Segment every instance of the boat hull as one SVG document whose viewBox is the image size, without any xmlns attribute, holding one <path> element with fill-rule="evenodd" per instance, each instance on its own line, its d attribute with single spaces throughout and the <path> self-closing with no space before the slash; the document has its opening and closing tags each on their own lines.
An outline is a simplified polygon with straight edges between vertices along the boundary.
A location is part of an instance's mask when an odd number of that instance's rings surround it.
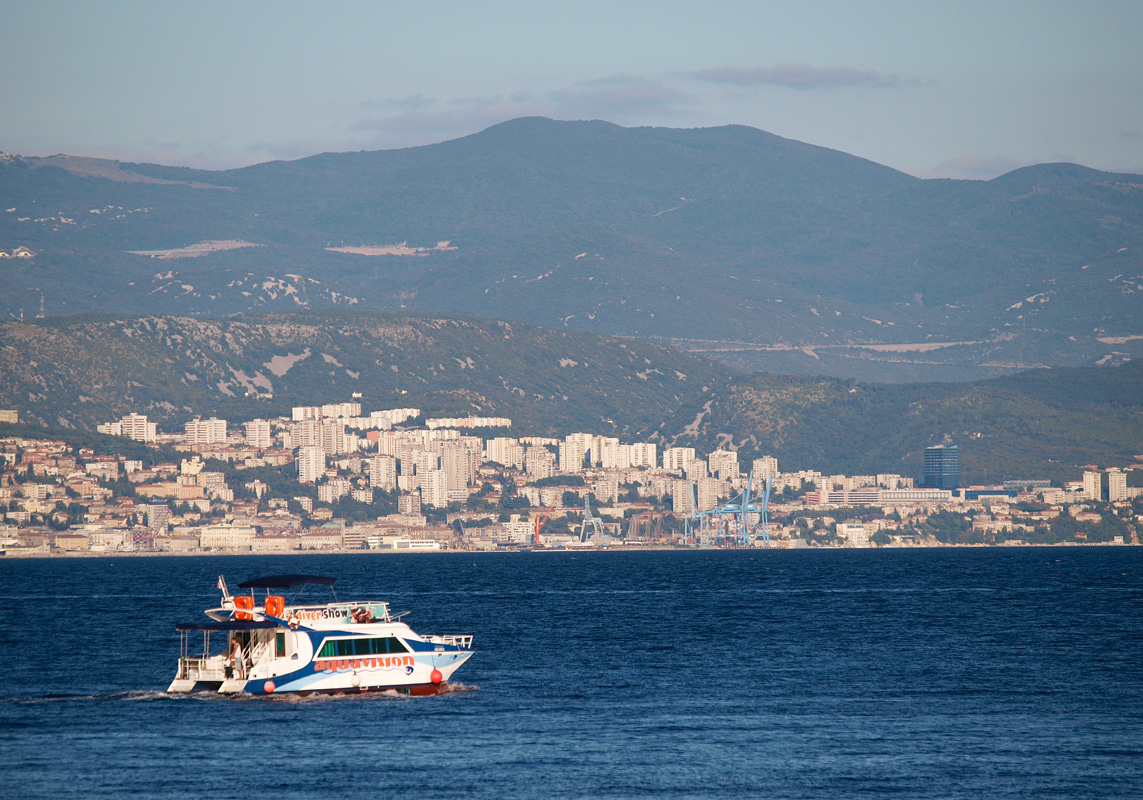
<svg viewBox="0 0 1143 800">
<path fill-rule="evenodd" d="M 186 677 L 176 678 L 167 690 L 172 693 L 185 693 L 207 689 L 223 694 L 243 694 L 266 695 L 332 693 L 376 691 L 407 691 L 413 695 L 434 694 L 447 683 L 452 674 L 472 655 L 471 651 L 449 651 L 388 656 L 318 659 L 297 670 L 276 674 L 274 669 L 253 669 L 248 679 L 230 677 L 221 682 L 196 680 Z"/>
</svg>

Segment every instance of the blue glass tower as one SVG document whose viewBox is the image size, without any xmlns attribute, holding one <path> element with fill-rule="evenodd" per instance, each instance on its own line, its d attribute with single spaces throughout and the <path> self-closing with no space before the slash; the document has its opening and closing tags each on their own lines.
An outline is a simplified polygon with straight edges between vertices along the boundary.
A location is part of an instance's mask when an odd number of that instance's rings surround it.
<svg viewBox="0 0 1143 800">
<path fill-rule="evenodd" d="M 957 444 L 944 444 L 926 448 L 924 454 L 924 471 L 922 479 L 922 487 L 949 490 L 957 489 L 959 482 L 959 452 Z"/>
</svg>

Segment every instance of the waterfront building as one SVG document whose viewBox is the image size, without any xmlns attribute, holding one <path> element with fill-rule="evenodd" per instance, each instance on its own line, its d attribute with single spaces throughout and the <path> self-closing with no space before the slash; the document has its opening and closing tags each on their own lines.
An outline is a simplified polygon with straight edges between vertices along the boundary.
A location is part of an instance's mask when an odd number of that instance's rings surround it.
<svg viewBox="0 0 1143 800">
<path fill-rule="evenodd" d="M 419 491 L 415 491 L 400 496 L 398 500 L 398 512 L 403 515 L 419 515 L 421 512 L 421 495 Z"/>
<path fill-rule="evenodd" d="M 836 523 L 836 532 L 839 538 L 843 540 L 849 545 L 855 547 L 869 547 L 870 543 L 869 533 L 867 528 L 863 523 L 844 522 Z"/>
<path fill-rule="evenodd" d="M 959 450 L 957 444 L 947 443 L 940 445 L 925 448 L 924 455 L 924 470 L 922 482 L 922 488 L 949 490 L 956 489 L 959 484 Z"/>
</svg>

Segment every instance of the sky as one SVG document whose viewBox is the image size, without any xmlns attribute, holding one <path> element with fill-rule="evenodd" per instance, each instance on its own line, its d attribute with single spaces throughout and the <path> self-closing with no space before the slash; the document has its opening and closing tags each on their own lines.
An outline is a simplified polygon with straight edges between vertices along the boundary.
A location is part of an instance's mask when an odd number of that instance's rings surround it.
<svg viewBox="0 0 1143 800">
<path fill-rule="evenodd" d="M 704 127 L 739 123 L 866 158 L 923 177 L 989 178 L 1027 164 L 1068 160 L 1104 170 L 1143 172 L 1143 1 L 1077 0 L 802 2 L 595 2 L 311 2 L 57 2 L 53 0 L 5 0 L 0 6 L 0 151 L 32 156 L 64 153 L 217 169 L 325 152 L 417 146 L 457 138 L 516 117 L 537 115 L 560 119 L 602 119 L 626 126 Z"/>
</svg>

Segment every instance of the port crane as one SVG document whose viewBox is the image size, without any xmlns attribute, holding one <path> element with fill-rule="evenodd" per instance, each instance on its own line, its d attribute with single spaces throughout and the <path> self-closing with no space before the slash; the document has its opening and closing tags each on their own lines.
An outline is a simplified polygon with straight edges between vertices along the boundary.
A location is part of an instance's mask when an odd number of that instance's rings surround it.
<svg viewBox="0 0 1143 800">
<path fill-rule="evenodd" d="M 553 499 L 551 504 L 543 514 L 536 517 L 534 532 L 534 543 L 536 547 L 540 548 L 544 547 L 540 538 L 540 532 L 543 527 L 550 518 L 555 506 L 559 499 L 557 495 L 557 498 Z"/>
<path fill-rule="evenodd" d="M 696 513 L 701 519 L 701 544 L 709 547 L 713 539 L 726 541 L 733 546 L 741 548 L 749 547 L 753 538 L 759 538 L 768 546 L 770 541 L 768 527 L 768 507 L 772 484 L 772 476 L 767 474 L 763 491 L 759 496 L 754 494 L 754 474 L 750 472 L 745 490 L 726 503 L 711 510 Z M 757 515 L 758 523 L 751 523 L 750 515 Z"/>
<path fill-rule="evenodd" d="M 600 517 L 594 515 L 591 510 L 589 497 L 585 495 L 584 518 L 581 527 L 580 537 L 579 542 L 586 543 L 592 536 L 596 537 L 598 541 L 602 541 L 605 534 L 602 525 L 602 521 Z M 587 534 L 589 527 L 592 531 L 592 535 Z"/>
</svg>

